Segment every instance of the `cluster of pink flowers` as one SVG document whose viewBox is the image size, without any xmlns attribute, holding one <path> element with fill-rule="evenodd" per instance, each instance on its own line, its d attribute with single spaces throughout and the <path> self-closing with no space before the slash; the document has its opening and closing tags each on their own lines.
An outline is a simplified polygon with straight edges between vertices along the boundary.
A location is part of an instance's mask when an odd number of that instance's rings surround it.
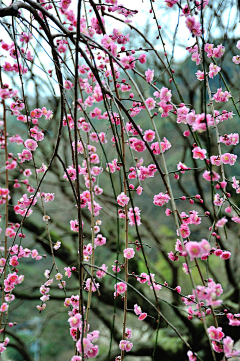
<svg viewBox="0 0 240 361">
<path fill-rule="evenodd" d="M 207 57 L 211 58 L 211 57 L 215 58 L 219 58 L 222 57 L 225 51 L 225 47 L 221 44 L 214 48 L 214 44 L 212 44 L 206 43 L 204 47 L 204 51 L 207 53 Z"/>
<path fill-rule="evenodd" d="M 216 306 L 221 305 L 222 301 L 223 300 L 218 300 L 215 298 L 220 297 L 220 296 L 223 292 L 223 290 L 221 284 L 217 284 L 210 278 L 209 280 L 208 278 L 208 283 L 207 287 L 203 286 L 197 286 L 196 291 L 196 293 L 193 289 L 193 293 L 197 295 L 199 301 L 203 301 L 205 302 L 207 306 Z"/>
<path fill-rule="evenodd" d="M 218 102 L 227 102 L 232 95 L 227 91 L 222 92 L 222 88 L 218 88 L 217 93 L 213 95 L 213 98 L 216 102 L 220 103 Z"/>
<path fill-rule="evenodd" d="M 141 224 L 141 217 L 140 215 L 141 211 L 138 207 L 134 207 L 134 209 L 132 208 L 130 208 L 128 212 L 129 224 L 130 226 L 134 226 L 136 223 L 139 227 Z"/>
<path fill-rule="evenodd" d="M 160 142 L 161 148 L 160 147 L 158 142 L 152 143 L 151 146 L 151 150 L 154 152 L 152 153 L 159 155 L 161 153 L 161 149 L 163 154 L 166 150 L 167 150 L 171 148 L 171 144 L 164 136 L 163 141 Z"/>
<path fill-rule="evenodd" d="M 158 206 L 163 206 L 163 205 L 168 203 L 171 198 L 170 197 L 168 194 L 165 194 L 161 192 L 159 194 L 154 196 L 154 198 L 153 203 Z"/>
<path fill-rule="evenodd" d="M 91 332 L 87 332 L 87 337 L 82 337 L 82 316 L 79 312 L 79 296 L 73 296 L 70 298 L 66 298 L 64 304 L 67 308 L 71 306 L 72 309 L 68 312 L 69 316 L 70 316 L 68 320 L 70 327 L 70 334 L 76 343 L 76 348 L 80 354 L 84 351 L 84 357 L 93 358 L 97 356 L 99 351 L 98 345 L 93 344 L 98 340 L 99 336 L 99 331 L 95 330 Z M 78 332 L 80 333 L 80 337 L 77 341 L 77 337 Z M 83 344 L 83 350 L 81 349 Z M 80 360 L 76 359 L 74 360 Z"/>
<path fill-rule="evenodd" d="M 193 36 L 197 36 L 197 37 L 202 35 L 202 33 L 201 24 L 192 16 L 188 16 L 185 22 L 187 27 L 193 35 Z"/>
<path fill-rule="evenodd" d="M 138 317 L 139 315 L 138 319 L 141 321 L 142 321 L 147 317 L 147 313 L 142 312 L 142 310 L 140 306 L 136 304 L 134 306 L 134 312 Z"/>
</svg>

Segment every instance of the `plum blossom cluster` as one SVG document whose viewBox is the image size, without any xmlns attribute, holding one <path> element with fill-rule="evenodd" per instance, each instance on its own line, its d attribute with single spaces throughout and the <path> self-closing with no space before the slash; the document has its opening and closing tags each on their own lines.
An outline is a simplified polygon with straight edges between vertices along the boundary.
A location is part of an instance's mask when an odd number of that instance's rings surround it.
<svg viewBox="0 0 240 361">
<path fill-rule="evenodd" d="M 95 330 L 89 333 L 89 327 L 85 338 L 85 334 L 81 333 L 86 329 L 83 327 L 82 316 L 79 312 L 79 295 L 74 296 L 74 295 L 70 298 L 66 298 L 64 302 L 64 306 L 70 309 L 68 312 L 69 317 L 68 321 L 70 328 L 70 334 L 73 340 L 76 341 L 76 348 L 80 354 L 84 353 L 84 357 L 95 358 L 98 354 L 99 350 L 98 345 L 94 344 L 98 339 L 99 337 L 99 331 Z"/>
</svg>

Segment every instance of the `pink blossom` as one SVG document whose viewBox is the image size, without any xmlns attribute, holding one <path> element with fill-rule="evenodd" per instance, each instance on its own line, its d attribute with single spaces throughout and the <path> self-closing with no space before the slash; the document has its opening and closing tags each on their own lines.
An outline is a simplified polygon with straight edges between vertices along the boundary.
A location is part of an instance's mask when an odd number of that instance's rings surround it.
<svg viewBox="0 0 240 361">
<path fill-rule="evenodd" d="M 32 173 L 30 169 L 25 169 L 24 173 L 23 171 L 24 176 L 29 177 L 31 174 L 32 176 Z"/>
<path fill-rule="evenodd" d="M 179 257 L 171 251 L 172 252 L 167 253 L 170 260 L 173 261 L 178 261 L 179 259 Z"/>
<path fill-rule="evenodd" d="M 204 46 L 204 50 L 206 51 L 208 59 L 209 57 L 210 59 L 213 55 L 213 50 L 214 44 L 212 44 L 206 43 Z"/>
<path fill-rule="evenodd" d="M 71 359 L 71 361 L 80 361 L 83 359 L 79 356 L 73 356 Z"/>
<path fill-rule="evenodd" d="M 39 109 L 37 108 L 35 109 L 30 112 L 30 116 L 33 118 L 38 118 L 38 119 L 42 117 L 43 113 L 42 109 Z"/>
<path fill-rule="evenodd" d="M 186 263 L 183 263 L 183 268 L 182 269 L 184 273 L 188 274 L 190 271 Z"/>
<path fill-rule="evenodd" d="M 203 81 L 204 79 L 204 71 L 202 71 L 198 70 L 196 74 L 195 72 L 197 78 L 199 81 Z"/>
<path fill-rule="evenodd" d="M 211 250 L 211 246 L 209 242 L 205 239 L 202 239 L 200 243 L 199 244 L 201 248 L 201 253 L 204 254 L 209 254 L 210 250 Z"/>
<path fill-rule="evenodd" d="M 171 100 L 172 95 L 171 90 L 167 89 L 169 88 L 163 87 L 162 87 L 160 91 L 160 94 L 159 95 L 161 100 L 165 102 L 170 102 Z"/>
<path fill-rule="evenodd" d="M 231 252 L 227 251 L 226 251 L 222 252 L 222 254 L 220 256 L 220 258 L 226 260 L 230 258 L 231 256 Z"/>
<path fill-rule="evenodd" d="M 11 257 L 9 262 L 11 266 L 15 267 L 18 266 L 19 262 L 18 261 L 18 257 L 16 256 L 12 256 L 14 257 Z"/>
<path fill-rule="evenodd" d="M 12 238 L 15 237 L 16 233 L 17 232 L 14 232 L 12 228 L 8 227 L 9 228 L 6 228 L 5 232 L 5 236 Z"/>
<path fill-rule="evenodd" d="M 94 216 L 98 216 L 100 212 L 100 211 L 102 208 L 97 202 L 93 201 L 93 210 Z M 89 202 L 87 203 L 89 211 L 92 213 L 92 206 L 91 202 Z"/>
<path fill-rule="evenodd" d="M 188 170 L 192 168 L 187 167 L 184 163 L 180 162 L 177 164 L 177 169 L 182 171 L 181 172 L 183 175 L 185 172 L 185 170 Z"/>
<path fill-rule="evenodd" d="M 209 336 L 212 340 L 219 341 L 225 336 L 223 332 L 222 333 L 222 329 L 221 327 L 215 328 L 214 326 L 210 326 L 207 330 L 209 334 Z"/>
<path fill-rule="evenodd" d="M 119 273 L 121 270 L 121 269 L 118 265 L 117 267 L 114 265 L 112 265 L 112 269 L 114 273 L 115 272 Z"/>
<path fill-rule="evenodd" d="M 231 219 L 232 221 L 236 223 L 240 223 L 240 217 L 235 215 L 235 213 Z M 226 212 L 227 207 L 225 210 Z"/>
<path fill-rule="evenodd" d="M 197 356 L 194 355 L 192 351 L 189 350 L 187 353 L 187 354 L 189 361 L 197 361 Z"/>
<path fill-rule="evenodd" d="M 141 54 L 138 59 L 141 64 L 142 64 L 146 63 L 146 54 Z"/>
<path fill-rule="evenodd" d="M 226 154 L 222 154 L 221 159 L 221 161 L 225 164 L 227 164 L 234 165 L 235 161 L 236 163 L 237 155 L 229 153 L 224 153 Z"/>
<path fill-rule="evenodd" d="M 214 196 L 214 202 L 213 203 L 218 206 L 221 206 L 222 205 L 224 200 L 222 199 L 224 198 L 220 198 L 220 196 L 217 192 Z"/>
<path fill-rule="evenodd" d="M 238 54 L 237 56 L 233 56 L 232 61 L 236 64 L 240 64 L 240 57 Z"/>
<path fill-rule="evenodd" d="M 165 194 L 161 192 L 159 194 L 154 196 L 154 198 L 153 203 L 158 206 L 162 206 L 167 203 L 168 203 L 171 198 L 170 197 L 168 194 Z"/>
<path fill-rule="evenodd" d="M 136 315 L 140 315 L 142 312 L 141 307 L 136 304 L 134 306 L 134 311 Z"/>
<path fill-rule="evenodd" d="M 81 343 L 81 339 L 78 340 L 76 344 L 76 347 L 80 354 L 82 351 L 82 344 L 83 344 L 84 353 L 86 353 L 90 350 L 93 345 L 89 339 L 87 338 L 83 338 L 82 342 Z"/>
<path fill-rule="evenodd" d="M 231 206 L 229 206 L 225 208 L 225 212 L 227 213 L 231 213 L 232 211 L 232 210 Z"/>
<path fill-rule="evenodd" d="M 232 315 L 231 313 L 227 313 L 227 317 L 229 320 L 229 325 L 232 326 L 240 326 L 240 314 L 236 314 Z"/>
<path fill-rule="evenodd" d="M 79 231 L 79 227 L 78 220 L 73 220 L 75 221 L 71 220 L 70 223 L 70 227 L 72 231 L 77 232 Z"/>
<path fill-rule="evenodd" d="M 56 193 L 45 193 L 44 198 L 45 202 L 52 201 L 54 200 L 54 194 Z"/>
<path fill-rule="evenodd" d="M 142 321 L 147 317 L 147 313 L 141 313 L 138 318 L 141 322 Z"/>
<path fill-rule="evenodd" d="M 192 30 L 194 26 L 196 21 L 195 22 L 195 18 L 192 16 L 188 16 L 186 19 L 185 23 L 188 29 L 191 30 Z"/>
<path fill-rule="evenodd" d="M 25 160 L 29 160 L 28 161 L 32 159 L 32 155 L 31 151 L 27 149 L 23 149 L 22 153 L 18 153 L 19 160 L 20 159 L 23 163 Z"/>
<path fill-rule="evenodd" d="M 198 53 L 199 52 L 194 52 L 192 55 L 191 60 L 197 63 L 195 64 L 198 65 L 201 63 L 201 59 Z"/>
<path fill-rule="evenodd" d="M 33 140 L 33 139 L 30 139 L 26 140 L 24 144 L 27 149 L 34 151 L 37 147 L 38 146 L 36 141 Z"/>
<path fill-rule="evenodd" d="M 134 257 L 135 252 L 133 248 L 128 248 L 124 249 L 123 253 L 125 258 L 130 259 Z"/>
<path fill-rule="evenodd" d="M 154 70 L 147 69 L 149 70 L 145 71 L 146 81 L 148 82 L 152 82 L 152 81 L 154 77 Z"/>
<path fill-rule="evenodd" d="M 230 134 L 225 134 L 224 136 L 220 136 L 220 142 L 221 142 L 227 145 L 227 146 L 234 145 L 238 144 L 239 142 L 239 134 L 237 133 L 232 133 Z"/>
<path fill-rule="evenodd" d="M 85 132 L 89 132 L 91 130 L 91 126 L 90 123 L 84 122 L 82 122 L 81 127 L 81 129 Z"/>
<path fill-rule="evenodd" d="M 101 235 L 103 234 L 98 234 L 94 241 L 95 245 L 98 246 L 104 246 L 102 245 L 106 244 L 106 238 Z"/>
<path fill-rule="evenodd" d="M 185 238 L 189 237 L 190 233 L 191 233 L 188 225 L 186 224 L 182 224 L 180 227 L 180 232 L 183 238 Z M 178 234 L 178 229 L 177 232 Z"/>
<path fill-rule="evenodd" d="M 144 133 L 144 135 L 143 139 L 148 142 L 152 142 L 154 140 L 155 136 L 155 132 L 153 130 L 149 129 L 150 130 L 146 130 Z"/>
<path fill-rule="evenodd" d="M 127 341 L 125 340 L 121 340 L 119 344 L 119 347 L 121 351 L 125 351 L 126 349 L 126 345 Z"/>
<path fill-rule="evenodd" d="M 131 147 L 133 147 L 131 148 L 138 152 L 143 152 L 146 148 L 146 147 L 145 143 L 141 140 L 137 140 L 133 142 Z"/>
<path fill-rule="evenodd" d="M 127 328 L 126 328 L 125 333 L 125 337 L 128 341 L 132 336 L 132 330 Z"/>
<path fill-rule="evenodd" d="M 64 276 L 60 273 L 57 273 L 55 276 L 56 280 L 60 281 L 63 277 Z"/>
<path fill-rule="evenodd" d="M 6 259 L 5 258 L 1 258 L 0 261 L 0 267 L 1 267 L 5 266 L 6 262 Z"/>
<path fill-rule="evenodd" d="M 227 91 L 224 92 L 223 93 L 222 88 L 218 88 L 217 93 L 213 95 L 214 100 L 217 102 L 226 102 L 228 101 L 230 97 L 232 97 L 230 93 Z"/>
<path fill-rule="evenodd" d="M 3 303 L 0 308 L 0 312 L 7 312 L 8 308 L 9 307 L 7 303 Z"/>
<path fill-rule="evenodd" d="M 65 273 L 65 274 L 69 279 L 71 276 L 71 268 L 69 267 L 64 267 Z"/>
<path fill-rule="evenodd" d="M 235 189 L 239 188 L 239 181 L 235 179 L 237 178 L 235 177 L 236 176 L 232 177 L 232 183 L 233 181 L 232 187 Z"/>
<path fill-rule="evenodd" d="M 224 227 L 224 226 L 228 221 L 225 216 L 223 217 L 219 220 L 216 222 L 216 227 Z"/>
<path fill-rule="evenodd" d="M 214 180 L 212 181 L 218 181 L 220 179 L 220 175 L 214 171 L 210 172 L 210 171 L 205 170 L 203 174 L 203 178 L 208 181 Z"/>
<path fill-rule="evenodd" d="M 167 150 L 171 148 L 171 143 L 164 137 L 163 141 L 161 142 L 160 142 L 163 154 L 166 150 Z M 154 154 L 160 154 L 161 152 L 160 147 L 158 142 L 154 142 L 156 143 L 152 143 L 151 148 Z"/>
<path fill-rule="evenodd" d="M 235 351 L 233 350 L 233 346 L 234 342 L 232 338 L 228 336 L 223 339 L 223 347 L 225 355 L 227 358 L 237 356 L 239 356 L 240 352 L 240 351 Z"/>
<path fill-rule="evenodd" d="M 146 283 L 148 281 L 149 277 L 146 273 L 141 273 L 137 279 L 140 283 Z"/>
<path fill-rule="evenodd" d="M 127 291 L 127 286 L 124 282 L 120 282 L 114 285 L 115 289 L 118 294 L 122 294 L 125 293 L 126 289 Z"/>
<path fill-rule="evenodd" d="M 185 22 L 187 27 L 194 36 L 201 36 L 202 34 L 201 24 L 198 22 L 196 20 L 193 16 L 189 16 L 187 17 Z"/>
<path fill-rule="evenodd" d="M 202 0 L 197 8 L 200 12 L 202 10 L 200 9 L 204 9 L 209 3 L 209 0 Z"/>
<path fill-rule="evenodd" d="M 86 281 L 84 289 L 89 292 L 90 290 L 90 286 L 92 290 L 92 292 L 96 292 L 100 285 L 98 284 L 100 283 L 96 283 L 95 279 L 92 280 L 91 278 L 88 278 Z"/>
<path fill-rule="evenodd" d="M 209 77 L 212 78 L 218 74 L 221 69 L 220 67 L 212 63 L 211 63 L 209 67 Z"/>
<path fill-rule="evenodd" d="M 167 208 L 165 211 L 166 216 L 170 216 L 172 213 L 171 209 Z"/>
<path fill-rule="evenodd" d="M 217 156 L 214 155 L 210 157 L 210 160 L 213 165 L 220 166 L 222 163 L 221 158 L 218 156 Z"/>
<path fill-rule="evenodd" d="M 130 221 L 129 224 L 131 226 L 135 225 L 137 223 L 138 226 L 142 225 L 141 224 L 141 219 L 140 215 L 141 211 L 138 207 L 134 207 L 134 211 L 133 208 L 130 208 L 128 212 L 128 217 Z M 136 222 L 135 220 L 136 218 Z"/>
<path fill-rule="evenodd" d="M 186 124 L 187 122 L 187 116 L 189 112 L 190 109 L 183 104 L 185 103 L 181 103 L 179 108 L 177 110 L 177 123 L 182 123 Z"/>
<path fill-rule="evenodd" d="M 147 98 L 149 99 L 145 99 L 147 100 L 145 101 L 148 108 L 150 110 L 154 109 L 155 107 L 156 102 L 155 102 L 153 98 Z"/>
<path fill-rule="evenodd" d="M 132 347 L 133 347 L 133 343 L 129 341 L 126 341 L 125 347 L 125 351 L 127 352 L 131 351 Z"/>
<path fill-rule="evenodd" d="M 201 246 L 198 242 L 190 241 L 185 244 L 185 248 L 188 253 L 190 257 L 191 261 L 195 258 L 199 258 L 201 255 Z"/>
<path fill-rule="evenodd" d="M 90 349 L 89 351 L 88 349 L 87 356 L 89 358 L 94 358 L 98 355 L 99 351 L 98 345 L 93 345 Z"/>
<path fill-rule="evenodd" d="M 70 327 L 74 327 L 79 328 L 81 327 L 81 315 L 80 313 L 76 313 L 76 314 L 68 319 L 68 321 L 70 325 Z"/>
<path fill-rule="evenodd" d="M 3 343 L 0 343 L 0 354 L 4 352 L 6 349 L 6 348 Z"/>
<path fill-rule="evenodd" d="M 59 53 L 65 53 L 67 50 L 67 46 L 63 44 L 59 44 L 58 48 L 57 48 Z"/>
<path fill-rule="evenodd" d="M 72 81 L 66 80 L 65 80 L 64 84 L 64 88 L 69 90 L 72 89 L 73 85 L 74 84 L 70 82 Z"/>
<path fill-rule="evenodd" d="M 119 196 L 118 194 L 117 200 L 118 204 L 123 207 L 127 205 L 129 201 L 129 197 L 127 197 L 123 191 Z"/>
<path fill-rule="evenodd" d="M 124 67 L 126 69 L 134 69 L 136 63 L 135 59 L 133 55 L 129 55 L 131 56 L 128 56 L 121 58 L 121 63 Z"/>
<path fill-rule="evenodd" d="M 105 270 L 106 272 L 108 268 L 104 263 L 101 267 L 101 269 L 97 270 L 96 275 L 96 277 L 101 278 L 102 278 L 106 275 Z"/>
<path fill-rule="evenodd" d="M 171 8 L 180 0 L 164 0 L 167 6 L 167 7 Z"/>
<path fill-rule="evenodd" d="M 170 104 L 168 104 L 164 101 L 162 100 L 158 103 L 156 103 L 160 106 L 159 111 L 161 113 L 161 117 L 165 117 L 169 116 L 169 113 L 172 109 L 173 111 L 173 106 Z"/>
<path fill-rule="evenodd" d="M 225 51 L 225 47 L 221 44 L 216 47 L 218 48 L 214 48 L 213 51 L 213 57 L 219 58 L 222 57 Z"/>
<path fill-rule="evenodd" d="M 6 163 L 6 167 L 5 168 L 9 170 L 15 169 L 17 166 L 17 162 L 14 160 L 13 159 L 11 163 L 7 161 Z M 13 186 L 18 187 L 17 184 L 19 183 L 17 183 Z M 19 186 L 20 188 L 20 185 Z"/>
<path fill-rule="evenodd" d="M 207 151 L 205 149 L 201 149 L 198 145 L 198 147 L 196 147 L 192 150 L 193 154 L 193 158 L 195 159 L 199 159 L 203 160 L 207 157 L 206 156 Z"/>
</svg>

